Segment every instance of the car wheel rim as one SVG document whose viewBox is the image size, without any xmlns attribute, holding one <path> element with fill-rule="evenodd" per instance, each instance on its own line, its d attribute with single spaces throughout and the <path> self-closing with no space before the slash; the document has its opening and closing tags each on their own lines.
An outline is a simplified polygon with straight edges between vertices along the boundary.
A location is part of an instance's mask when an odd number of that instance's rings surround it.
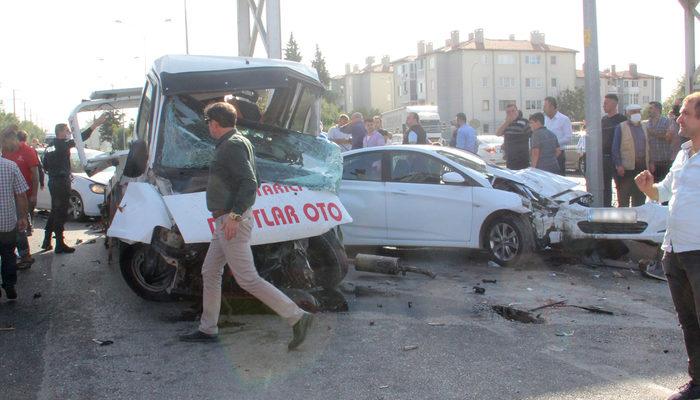
<svg viewBox="0 0 700 400">
<path fill-rule="evenodd" d="M 71 195 L 69 199 L 69 214 L 75 219 L 77 219 L 81 217 L 82 212 L 83 208 L 82 201 L 79 196 L 73 195 Z"/>
<path fill-rule="evenodd" d="M 161 262 L 157 259 L 147 258 L 146 252 L 138 252 L 132 260 L 131 267 L 135 278 L 138 282 L 140 286 L 149 291 L 154 292 L 161 292 L 170 286 L 175 270 Z"/>
<path fill-rule="evenodd" d="M 492 227 L 489 235 L 490 247 L 492 249 L 493 255 L 502 261 L 510 261 L 517 255 L 519 248 L 519 241 L 516 230 L 510 225 L 506 223 L 498 223 Z"/>
</svg>

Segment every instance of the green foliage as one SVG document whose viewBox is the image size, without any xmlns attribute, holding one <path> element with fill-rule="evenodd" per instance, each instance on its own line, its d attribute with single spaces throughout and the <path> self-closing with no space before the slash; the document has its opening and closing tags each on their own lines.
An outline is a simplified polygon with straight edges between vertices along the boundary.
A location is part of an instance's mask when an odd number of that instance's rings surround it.
<svg viewBox="0 0 700 400">
<path fill-rule="evenodd" d="M 666 99 L 663 103 L 663 108 L 662 115 L 666 116 L 671 109 L 676 99 L 682 99 L 686 96 L 685 83 L 685 74 L 678 79 L 676 87 L 670 95 Z"/>
<path fill-rule="evenodd" d="M 43 142 L 45 137 L 45 133 L 42 128 L 39 127 L 30 121 L 20 121 L 15 114 L 5 112 L 3 109 L 0 109 L 0 131 L 4 130 L 7 126 L 14 125 L 18 125 L 20 129 L 26 131 L 28 135 L 28 143 L 31 143 L 33 139 L 37 139 L 41 142 Z"/>
<path fill-rule="evenodd" d="M 557 98 L 558 110 L 569 117 L 573 121 L 583 121 L 585 118 L 585 96 L 583 88 L 575 88 L 574 90 L 568 89 L 561 92 Z"/>
<path fill-rule="evenodd" d="M 335 124 L 338 117 L 342 112 L 338 106 L 332 102 L 324 98 L 321 103 L 321 120 L 323 124 L 325 132 L 326 131 Z"/>
<path fill-rule="evenodd" d="M 132 119 L 126 128 L 124 123 L 125 113 L 118 110 L 107 111 L 107 121 L 99 128 L 100 142 L 111 142 L 113 150 L 122 150 L 127 149 L 128 142 L 133 133 L 134 127 L 134 123 Z"/>
<path fill-rule="evenodd" d="M 322 54 L 318 45 L 316 43 L 315 57 L 311 64 L 313 68 L 317 69 L 319 79 L 327 89 L 330 85 L 330 75 L 327 69 L 325 59 Z"/>
<path fill-rule="evenodd" d="M 368 109 L 364 107 L 361 107 L 354 110 L 353 109 L 353 113 L 356 112 L 360 112 L 363 116 L 365 119 L 375 117 L 373 116 L 381 115 L 382 111 L 380 109 L 374 108 Z"/>
<path fill-rule="evenodd" d="M 290 38 L 284 51 L 284 59 L 287 60 L 299 62 L 303 59 L 302 58 L 299 47 L 293 36 L 293 33 L 290 33 Z"/>
</svg>

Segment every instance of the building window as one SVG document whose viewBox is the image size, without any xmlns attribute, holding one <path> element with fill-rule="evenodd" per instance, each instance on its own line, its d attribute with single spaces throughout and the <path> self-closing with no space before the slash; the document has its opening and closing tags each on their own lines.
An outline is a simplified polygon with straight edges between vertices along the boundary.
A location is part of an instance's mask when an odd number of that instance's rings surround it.
<svg viewBox="0 0 700 400">
<path fill-rule="evenodd" d="M 514 100 L 499 100 L 499 111 L 505 111 L 506 109 L 509 104 L 516 104 L 516 101 Z"/>
<path fill-rule="evenodd" d="M 500 77 L 498 83 L 498 87 L 503 88 L 511 88 L 515 87 L 515 78 L 513 77 Z"/>
<path fill-rule="evenodd" d="M 418 64 L 417 68 L 420 70 L 424 69 L 423 68 L 423 59 L 419 59 L 421 60 L 418 60 Z"/>
<path fill-rule="evenodd" d="M 525 58 L 525 63 L 528 64 L 540 64 L 540 59 L 541 61 L 540 55 L 526 55 Z"/>
<path fill-rule="evenodd" d="M 481 82 L 481 87 L 484 88 L 488 87 L 488 77 L 482 77 Z"/>
<path fill-rule="evenodd" d="M 408 93 L 408 82 L 404 82 L 403 85 L 403 95 L 409 94 Z"/>
<path fill-rule="evenodd" d="M 506 65 L 515 64 L 515 56 L 511 54 L 501 54 L 497 56 L 497 64 Z"/>
<path fill-rule="evenodd" d="M 423 93 L 423 84 L 421 81 L 419 84 L 419 93 Z"/>
<path fill-rule="evenodd" d="M 483 100 L 482 103 L 482 111 L 489 111 L 490 109 L 490 105 L 489 100 Z"/>
<path fill-rule="evenodd" d="M 631 83 L 631 87 L 638 87 L 638 82 L 637 80 L 633 80 Z"/>
<path fill-rule="evenodd" d="M 648 87 L 648 82 L 649 81 L 645 80 L 643 82 L 643 87 Z"/>
<path fill-rule="evenodd" d="M 484 124 L 483 127 L 483 133 L 489 133 L 489 124 Z"/>
<path fill-rule="evenodd" d="M 485 54 L 480 56 L 480 60 L 481 64 L 487 64 L 488 62 L 487 54 L 486 56 Z"/>
<path fill-rule="evenodd" d="M 624 87 L 629 87 L 629 81 L 624 81 Z"/>
<path fill-rule="evenodd" d="M 429 60 L 429 69 L 431 69 L 431 70 L 435 68 L 435 57 L 431 57 Z"/>
<path fill-rule="evenodd" d="M 543 107 L 543 100 L 526 100 L 525 103 L 525 109 L 528 110 L 541 110 Z"/>
<path fill-rule="evenodd" d="M 555 88 L 557 87 L 558 81 L 557 83 L 557 78 L 551 78 L 551 86 Z"/>
<path fill-rule="evenodd" d="M 557 63 L 557 57 L 555 56 L 551 56 L 550 59 L 550 64 L 552 65 L 556 65 Z"/>
<path fill-rule="evenodd" d="M 632 94 L 631 97 L 631 103 L 634 104 L 639 104 L 639 95 L 637 94 Z"/>
<path fill-rule="evenodd" d="M 404 74 L 406 73 L 406 65 L 404 64 L 402 65 L 401 66 L 401 73 Z"/>
<path fill-rule="evenodd" d="M 543 86 L 543 80 L 540 78 L 526 78 L 525 81 L 525 87 L 528 88 L 542 88 Z"/>
</svg>

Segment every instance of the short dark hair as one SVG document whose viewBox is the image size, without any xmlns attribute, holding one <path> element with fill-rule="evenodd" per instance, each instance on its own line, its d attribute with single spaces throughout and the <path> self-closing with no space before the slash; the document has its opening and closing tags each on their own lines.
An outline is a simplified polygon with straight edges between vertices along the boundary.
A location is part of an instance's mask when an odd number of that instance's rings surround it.
<svg viewBox="0 0 700 400">
<path fill-rule="evenodd" d="M 208 105 L 204 110 L 204 118 L 216 121 L 221 127 L 228 128 L 235 128 L 237 117 L 236 109 L 230 104 L 226 102 L 217 102 Z"/>
<path fill-rule="evenodd" d="M 649 105 L 654 107 L 660 111 L 662 110 L 662 104 L 660 102 L 656 101 L 652 101 L 648 103 L 650 104 Z"/>
<path fill-rule="evenodd" d="M 61 132 L 68 127 L 68 125 L 64 123 L 59 123 L 55 125 L 55 134 L 57 134 L 60 132 Z"/>
<path fill-rule="evenodd" d="M 543 99 L 555 108 L 559 108 L 557 106 L 557 102 L 556 98 L 555 98 L 551 96 L 548 96 Z"/>
<path fill-rule="evenodd" d="M 465 114 L 462 112 L 456 114 L 456 118 L 459 120 L 466 122 L 467 119 Z"/>
<path fill-rule="evenodd" d="M 604 97 L 607 99 L 609 99 L 615 101 L 617 104 L 619 101 L 619 99 L 617 95 L 612 93 L 608 94 L 607 93 Z"/>
<path fill-rule="evenodd" d="M 413 116 L 416 121 L 416 122 L 420 123 L 420 118 L 418 114 L 419 113 L 413 112 L 409 112 L 408 114 Z"/>
<path fill-rule="evenodd" d="M 543 125 L 544 125 L 544 114 L 541 112 L 536 112 L 538 113 L 531 114 L 529 117 L 529 121 L 536 121 Z"/>
<path fill-rule="evenodd" d="M 28 136 L 27 132 L 23 130 L 19 130 L 17 133 L 17 136 L 20 142 L 26 142 L 28 137 Z"/>
</svg>

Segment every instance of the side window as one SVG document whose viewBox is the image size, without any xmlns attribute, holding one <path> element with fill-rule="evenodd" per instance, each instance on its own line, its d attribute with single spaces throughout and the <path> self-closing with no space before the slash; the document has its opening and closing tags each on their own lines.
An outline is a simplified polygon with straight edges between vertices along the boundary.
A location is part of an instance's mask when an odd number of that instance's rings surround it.
<svg viewBox="0 0 700 400">
<path fill-rule="evenodd" d="M 347 157 L 344 160 L 342 180 L 367 181 L 381 181 L 382 177 L 382 152 L 370 152 Z"/>
<path fill-rule="evenodd" d="M 421 153 L 405 152 L 397 152 L 392 155 L 390 164 L 391 168 L 390 180 L 393 182 L 431 184 L 443 184 L 442 179 L 442 175 L 448 172 L 452 172 L 455 170 L 433 157 Z"/>
<path fill-rule="evenodd" d="M 138 119 L 136 129 L 136 136 L 137 138 L 148 142 L 151 129 L 153 109 L 154 86 L 148 81 L 144 90 L 138 112 Z"/>
</svg>

